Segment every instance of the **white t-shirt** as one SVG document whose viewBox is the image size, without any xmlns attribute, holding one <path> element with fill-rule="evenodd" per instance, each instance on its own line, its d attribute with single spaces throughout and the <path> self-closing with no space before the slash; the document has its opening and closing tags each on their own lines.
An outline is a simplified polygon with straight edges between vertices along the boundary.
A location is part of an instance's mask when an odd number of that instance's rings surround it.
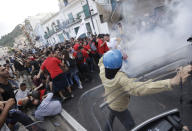
<svg viewBox="0 0 192 131">
<path fill-rule="evenodd" d="M 1 127 L 0 131 L 10 131 L 10 130 L 4 122 L 4 125 Z"/>
<path fill-rule="evenodd" d="M 27 90 L 23 91 L 19 89 L 18 88 L 18 92 L 16 93 L 15 97 L 18 103 L 18 100 L 22 99 L 26 97 L 27 97 L 27 95 L 29 91 L 30 90 L 25 89 Z"/>
<path fill-rule="evenodd" d="M 112 38 L 111 38 L 109 42 L 107 42 L 107 46 L 111 49 L 116 49 L 117 44 L 118 42 L 116 37 Z"/>
</svg>

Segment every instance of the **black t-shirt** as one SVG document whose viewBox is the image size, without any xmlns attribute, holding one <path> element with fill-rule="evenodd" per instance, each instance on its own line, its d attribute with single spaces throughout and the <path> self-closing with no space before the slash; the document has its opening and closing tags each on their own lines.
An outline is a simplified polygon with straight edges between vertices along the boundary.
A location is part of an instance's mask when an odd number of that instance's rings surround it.
<svg viewBox="0 0 192 131">
<path fill-rule="evenodd" d="M 16 70 L 21 71 L 25 70 L 24 66 L 20 64 L 17 60 L 14 60 L 14 66 Z"/>
<path fill-rule="evenodd" d="M 74 59 L 70 59 L 72 58 L 68 59 L 70 66 L 68 67 L 72 68 L 72 69 L 77 67 L 76 62 L 76 60 Z"/>
<path fill-rule="evenodd" d="M 0 83 L 0 89 L 1 87 L 4 91 L 5 92 L 1 94 L 3 98 L 4 101 L 6 101 L 10 98 L 15 98 L 14 91 L 14 90 L 9 82 L 8 85 L 5 85 Z"/>
<path fill-rule="evenodd" d="M 39 72 L 40 67 L 38 62 L 34 60 L 35 61 L 31 61 L 30 63 L 31 67 L 34 66 L 35 70 L 38 70 Z"/>
</svg>

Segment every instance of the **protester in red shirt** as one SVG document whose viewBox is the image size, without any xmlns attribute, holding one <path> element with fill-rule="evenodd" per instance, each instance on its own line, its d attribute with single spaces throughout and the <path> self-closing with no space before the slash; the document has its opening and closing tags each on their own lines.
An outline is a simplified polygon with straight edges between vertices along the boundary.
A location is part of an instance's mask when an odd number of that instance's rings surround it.
<svg viewBox="0 0 192 131">
<path fill-rule="evenodd" d="M 97 48 L 95 44 L 95 43 L 90 40 L 87 44 L 87 42 L 85 42 L 83 47 L 84 47 L 85 50 L 89 52 L 89 57 L 87 58 L 87 62 L 91 71 L 92 72 L 93 72 L 94 66 L 94 55 L 96 55 Z"/>
<path fill-rule="evenodd" d="M 87 52 L 82 46 L 79 46 L 78 50 L 76 50 L 73 54 L 73 55 L 76 59 L 78 64 L 81 63 L 87 63 L 87 59 L 89 58 L 88 50 Z M 83 56 L 80 56 L 81 55 Z M 81 57 L 83 58 L 80 58 Z"/>
<path fill-rule="evenodd" d="M 104 36 L 103 35 L 99 35 L 98 38 L 97 43 L 98 41 L 98 52 L 100 56 L 101 57 L 104 53 L 108 51 L 109 49 L 106 42 L 105 42 L 103 38 Z"/>
<path fill-rule="evenodd" d="M 84 50 L 89 51 L 87 52 L 91 52 L 91 49 L 86 40 L 85 42 L 84 40 L 83 45 Z"/>
<path fill-rule="evenodd" d="M 41 68 L 37 76 L 37 78 L 40 78 L 41 73 L 46 69 L 49 73 L 51 76 L 53 83 L 53 90 L 56 94 L 58 92 L 60 96 L 63 99 L 61 100 L 65 100 L 66 99 L 63 94 L 62 91 L 66 89 L 68 90 L 72 97 L 73 97 L 73 93 L 72 95 L 68 88 L 69 85 L 68 84 L 66 76 L 60 66 L 64 66 L 64 64 L 57 58 L 52 55 L 50 51 L 47 51 L 46 54 L 48 56 L 43 63 L 42 62 Z"/>
<path fill-rule="evenodd" d="M 89 57 L 88 51 L 87 51 L 81 46 L 79 46 L 79 50 L 74 52 L 73 55 L 75 58 L 77 62 L 77 64 L 79 71 L 82 75 L 83 76 L 85 81 L 91 81 L 92 79 L 90 73 L 90 71 L 88 65 L 87 60 Z"/>
<path fill-rule="evenodd" d="M 79 43 L 75 43 L 75 45 L 73 47 L 74 50 L 77 51 L 79 46 L 81 45 Z"/>
</svg>

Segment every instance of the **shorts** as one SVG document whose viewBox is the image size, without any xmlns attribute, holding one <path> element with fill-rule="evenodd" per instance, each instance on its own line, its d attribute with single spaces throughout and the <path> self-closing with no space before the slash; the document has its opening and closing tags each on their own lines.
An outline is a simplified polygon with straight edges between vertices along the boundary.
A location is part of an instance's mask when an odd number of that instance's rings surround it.
<svg viewBox="0 0 192 131">
<path fill-rule="evenodd" d="M 68 83 L 66 74 L 62 73 L 63 74 L 60 74 L 57 76 L 52 80 L 53 84 L 53 92 L 56 93 L 60 91 L 66 90 L 69 85 Z"/>
</svg>

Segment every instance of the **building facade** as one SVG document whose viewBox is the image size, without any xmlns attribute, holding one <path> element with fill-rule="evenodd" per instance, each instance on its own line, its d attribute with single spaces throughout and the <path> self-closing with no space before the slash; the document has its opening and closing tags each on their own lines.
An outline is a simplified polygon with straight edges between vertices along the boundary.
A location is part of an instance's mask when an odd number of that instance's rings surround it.
<svg viewBox="0 0 192 131">
<path fill-rule="evenodd" d="M 40 13 L 42 14 L 38 14 L 35 16 L 27 17 L 29 18 L 25 19 L 23 26 L 23 32 L 28 41 L 27 42 L 25 41 L 27 46 L 29 47 L 29 48 L 33 46 L 37 46 L 38 47 L 47 45 L 48 42 L 47 41 L 44 37 L 45 33 L 42 25 L 43 22 L 54 15 L 54 13 Z"/>
<path fill-rule="evenodd" d="M 97 6 L 95 2 L 91 0 L 58 0 L 59 4 L 60 11 L 57 13 L 52 17 L 43 22 L 42 24 L 45 34 L 44 38 L 48 41 L 48 43 L 52 45 L 57 43 L 64 42 L 64 41 L 69 39 L 72 37 L 76 37 L 80 28 L 83 20 L 86 28 L 87 29 L 83 32 L 87 35 L 88 34 L 94 34 L 109 33 L 108 25 L 107 22 L 102 22 L 102 17 L 98 12 Z"/>
</svg>

